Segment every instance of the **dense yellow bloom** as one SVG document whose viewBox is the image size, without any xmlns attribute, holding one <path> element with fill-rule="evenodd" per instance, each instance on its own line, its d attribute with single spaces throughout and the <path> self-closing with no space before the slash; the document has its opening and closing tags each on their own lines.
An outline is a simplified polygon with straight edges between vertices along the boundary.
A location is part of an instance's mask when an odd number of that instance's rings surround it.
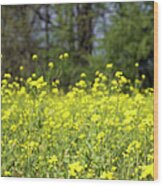
<svg viewBox="0 0 163 186">
<path fill-rule="evenodd" d="M 35 72 L 29 77 L 25 79 L 18 77 L 12 81 L 10 74 L 2 78 L 2 87 L 1 91 L 2 97 L 2 129 L 3 133 L 2 138 L 2 172 L 3 176 L 14 176 L 18 174 L 21 177 L 38 177 L 46 177 L 108 179 L 126 179 L 153 180 L 153 156 L 154 152 L 153 145 L 154 136 L 153 119 L 153 88 L 147 88 L 142 91 L 137 87 L 143 83 L 142 77 L 136 79 L 133 83 L 121 71 L 117 71 L 113 77 L 104 72 L 95 71 L 94 80 L 90 82 L 85 73 L 79 74 L 81 78 L 75 85 L 71 85 L 66 93 L 59 85 L 60 81 L 55 74 L 52 84 L 46 81 L 47 77 Z M 15 165 L 15 172 L 7 168 L 12 166 L 14 161 Z M 26 171 L 29 166 L 31 171 Z"/>
<path fill-rule="evenodd" d="M 31 77 L 27 79 L 27 83 L 32 87 L 36 87 L 37 89 L 41 89 L 47 85 L 47 82 L 44 81 L 44 78 L 45 77 L 41 76 L 36 80 L 32 80 L 32 78 Z"/>
</svg>

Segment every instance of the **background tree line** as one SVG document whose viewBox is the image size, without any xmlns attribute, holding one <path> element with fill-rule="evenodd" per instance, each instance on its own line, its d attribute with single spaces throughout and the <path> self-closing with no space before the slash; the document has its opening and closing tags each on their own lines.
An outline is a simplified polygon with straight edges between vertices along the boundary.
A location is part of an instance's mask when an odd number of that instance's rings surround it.
<svg viewBox="0 0 163 186">
<path fill-rule="evenodd" d="M 2 14 L 1 18 L 2 50 L 2 75 L 6 72 L 10 73 L 14 76 L 19 76 L 20 72 L 19 68 L 22 64 L 24 67 L 23 77 L 27 77 L 38 68 L 44 73 L 48 70 L 48 64 L 51 60 L 55 66 L 52 79 L 60 78 L 63 87 L 73 84 L 79 79 L 81 71 L 87 73 L 89 79 L 92 80 L 96 70 L 103 70 L 107 63 L 112 63 L 114 70 L 122 70 L 128 78 L 135 79 L 136 73 L 134 64 L 139 62 L 138 75 L 145 74 L 147 79 L 145 86 L 153 87 L 153 66 L 154 46 L 153 48 L 154 36 L 153 26 L 154 20 L 153 14 L 154 2 L 123 2 L 121 3 L 91 3 L 61 4 L 27 5 L 4 5 L 1 10 Z M 68 59 L 64 60 L 59 60 L 59 55 L 66 52 L 70 55 Z M 31 59 L 33 54 L 38 54 L 38 67 Z M 59 74 L 56 70 L 61 69 Z"/>
</svg>

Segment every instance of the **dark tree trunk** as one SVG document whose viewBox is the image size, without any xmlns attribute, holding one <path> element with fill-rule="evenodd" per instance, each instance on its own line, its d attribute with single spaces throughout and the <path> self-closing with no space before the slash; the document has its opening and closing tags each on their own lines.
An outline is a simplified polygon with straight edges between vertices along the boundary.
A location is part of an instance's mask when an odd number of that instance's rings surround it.
<svg viewBox="0 0 163 186">
<path fill-rule="evenodd" d="M 77 32 L 78 38 L 78 53 L 81 65 L 88 65 L 88 63 L 86 59 L 85 60 L 85 56 L 92 53 L 93 44 L 92 41 L 93 31 L 92 18 L 93 20 L 92 4 L 88 3 L 89 4 L 78 4 L 77 7 L 77 20 L 78 34 Z"/>
<path fill-rule="evenodd" d="M 45 10 L 45 20 L 46 18 L 45 26 L 45 30 L 46 44 L 46 52 L 47 50 L 46 56 L 46 60 L 49 61 L 49 48 L 50 44 L 49 39 L 49 27 L 48 23 L 50 23 L 46 20 L 49 20 L 49 5 L 46 5 Z"/>
</svg>

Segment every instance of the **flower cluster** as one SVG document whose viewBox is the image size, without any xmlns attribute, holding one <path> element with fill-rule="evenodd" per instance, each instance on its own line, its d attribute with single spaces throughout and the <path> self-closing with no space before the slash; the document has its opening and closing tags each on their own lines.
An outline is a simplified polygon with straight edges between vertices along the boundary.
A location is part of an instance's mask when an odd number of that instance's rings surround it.
<svg viewBox="0 0 163 186">
<path fill-rule="evenodd" d="M 114 72 L 111 63 L 106 65 L 106 72 L 96 71 L 94 81 L 89 82 L 85 73 L 80 74 L 81 79 L 65 93 L 60 87 L 60 80 L 56 79 L 50 84 L 44 76 L 37 76 L 36 72 L 32 73 L 27 79 L 20 77 L 14 77 L 9 73 L 5 73 L 2 79 L 2 88 L 1 92 L 2 96 L 2 176 L 29 177 L 81 178 L 108 179 L 120 179 L 149 180 L 153 180 L 153 89 L 149 88 L 139 91 L 139 87 L 146 78 L 144 74 L 133 83 L 128 79 L 122 71 Z M 69 57 L 68 53 L 64 53 L 59 57 L 61 60 Z M 49 62 L 48 67 L 54 69 L 54 62 Z M 38 61 L 38 57 L 35 53 L 32 58 L 34 61 Z M 21 71 L 25 70 L 23 66 L 19 66 Z M 135 70 L 140 65 L 135 64 Z M 108 75 L 112 72 L 112 77 Z"/>
</svg>

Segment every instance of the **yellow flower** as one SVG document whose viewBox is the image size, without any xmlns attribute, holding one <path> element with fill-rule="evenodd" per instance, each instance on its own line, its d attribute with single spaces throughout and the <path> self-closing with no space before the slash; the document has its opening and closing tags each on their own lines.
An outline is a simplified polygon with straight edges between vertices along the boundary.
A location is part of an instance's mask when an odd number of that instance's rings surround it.
<svg viewBox="0 0 163 186">
<path fill-rule="evenodd" d="M 123 84 L 127 83 L 127 81 L 126 77 L 122 76 L 120 78 L 120 83 Z"/>
<path fill-rule="evenodd" d="M 48 65 L 48 66 L 51 70 L 54 66 L 53 62 L 49 62 Z"/>
<path fill-rule="evenodd" d="M 129 145 L 126 151 L 127 151 L 128 154 L 130 154 L 130 153 L 135 151 L 136 148 L 137 150 L 140 149 L 141 145 L 141 143 L 135 140 L 133 140 Z"/>
<path fill-rule="evenodd" d="M 135 79 L 135 83 L 138 84 L 140 84 L 140 80 L 139 79 Z"/>
<path fill-rule="evenodd" d="M 32 78 L 36 78 L 36 74 L 34 72 L 32 75 Z"/>
<path fill-rule="evenodd" d="M 132 86 L 129 87 L 131 92 L 132 91 L 134 90 L 134 87 Z"/>
<path fill-rule="evenodd" d="M 104 138 L 105 137 L 105 133 L 104 132 L 100 132 L 97 136 L 97 139 L 100 140 Z"/>
<path fill-rule="evenodd" d="M 24 70 L 24 66 L 20 66 L 19 68 L 21 72 L 22 71 Z"/>
<path fill-rule="evenodd" d="M 85 81 L 83 80 L 81 80 L 75 84 L 77 87 L 86 88 L 87 85 Z"/>
<path fill-rule="evenodd" d="M 119 71 L 118 70 L 115 74 L 115 77 L 120 78 L 123 74 L 123 72 Z"/>
<path fill-rule="evenodd" d="M 135 67 L 139 67 L 139 63 L 135 63 Z"/>
<path fill-rule="evenodd" d="M 114 179 L 113 174 L 113 173 L 109 171 L 107 172 L 103 172 L 103 173 L 100 177 L 100 178 L 105 179 Z"/>
<path fill-rule="evenodd" d="M 10 128 L 11 131 L 15 132 L 17 128 L 17 126 L 13 124 Z"/>
<path fill-rule="evenodd" d="M 32 78 L 31 77 L 27 78 L 27 81 L 25 81 L 29 84 L 30 82 L 31 84 Z"/>
<path fill-rule="evenodd" d="M 43 158 L 44 157 L 40 156 L 38 158 L 39 161 L 43 160 Z"/>
<path fill-rule="evenodd" d="M 108 69 L 113 67 L 113 64 L 111 63 L 109 64 L 107 64 L 106 67 Z"/>
<path fill-rule="evenodd" d="M 20 78 L 20 82 L 23 82 L 24 79 L 22 78 Z"/>
<path fill-rule="evenodd" d="M 123 72 L 119 71 L 118 70 L 115 74 L 115 77 L 120 78 L 122 76 Z"/>
<path fill-rule="evenodd" d="M 68 58 L 69 58 L 69 54 L 68 53 L 64 53 L 63 55 L 65 59 Z"/>
<path fill-rule="evenodd" d="M 70 118 L 68 117 L 72 114 L 68 111 L 65 111 L 65 113 L 64 111 L 62 115 L 63 119 L 65 119 Z"/>
<path fill-rule="evenodd" d="M 4 78 L 10 79 L 11 78 L 11 74 L 7 73 L 5 75 L 4 73 Z"/>
<path fill-rule="evenodd" d="M 98 71 L 96 71 L 95 74 L 97 76 L 101 73 Z"/>
<path fill-rule="evenodd" d="M 11 176 L 11 172 L 9 171 L 5 171 L 4 174 L 4 176 Z"/>
<path fill-rule="evenodd" d="M 58 160 L 57 156 L 55 155 L 53 155 L 53 157 L 52 155 L 48 161 L 49 164 L 56 164 Z"/>
<path fill-rule="evenodd" d="M 79 139 L 82 139 L 86 137 L 86 135 L 84 134 L 80 134 L 79 137 Z"/>
<path fill-rule="evenodd" d="M 78 174 L 76 173 L 80 173 L 83 169 L 83 166 L 81 166 L 80 162 L 74 162 L 76 163 L 69 164 L 69 172 L 70 176 L 75 176 Z"/>
<path fill-rule="evenodd" d="M 87 174 L 88 175 L 85 177 L 89 178 L 94 178 L 92 177 L 96 174 L 95 173 L 93 169 L 88 169 Z"/>
<path fill-rule="evenodd" d="M 113 171 L 113 172 L 117 170 L 117 167 L 116 166 L 112 166 L 111 170 Z"/>
<path fill-rule="evenodd" d="M 26 90 L 25 87 L 21 87 L 21 88 L 18 93 L 18 95 L 25 95 L 26 94 Z"/>
<path fill-rule="evenodd" d="M 38 59 L 38 57 L 35 53 L 34 55 L 33 53 L 32 58 L 33 61 L 37 61 Z"/>
<path fill-rule="evenodd" d="M 142 74 L 141 76 L 143 80 L 146 78 L 145 74 Z"/>
<path fill-rule="evenodd" d="M 64 58 L 63 54 L 60 54 L 59 57 L 60 61 L 61 60 Z"/>
<path fill-rule="evenodd" d="M 81 73 L 80 77 L 83 78 L 87 77 L 86 76 L 86 74 L 85 73 Z"/>
<path fill-rule="evenodd" d="M 58 88 L 53 88 L 52 91 L 52 93 L 57 94 L 59 93 Z"/>
<path fill-rule="evenodd" d="M 44 77 L 42 76 L 40 76 L 37 80 L 38 83 L 43 83 L 44 81 Z"/>
<path fill-rule="evenodd" d="M 67 53 L 63 53 L 65 54 L 60 54 L 59 57 L 60 60 L 69 58 L 69 54 Z"/>
<path fill-rule="evenodd" d="M 142 172 L 140 178 L 140 179 L 144 179 L 148 177 L 146 176 L 151 176 L 153 179 L 154 175 L 154 168 L 153 163 L 149 165 L 147 165 L 142 167 Z"/>
<path fill-rule="evenodd" d="M 92 123 L 93 122 L 96 122 L 100 120 L 101 119 L 100 115 L 96 114 L 93 114 L 91 118 Z"/>
<path fill-rule="evenodd" d="M 58 85 L 60 84 L 60 81 L 58 79 L 54 82 Z"/>
</svg>

